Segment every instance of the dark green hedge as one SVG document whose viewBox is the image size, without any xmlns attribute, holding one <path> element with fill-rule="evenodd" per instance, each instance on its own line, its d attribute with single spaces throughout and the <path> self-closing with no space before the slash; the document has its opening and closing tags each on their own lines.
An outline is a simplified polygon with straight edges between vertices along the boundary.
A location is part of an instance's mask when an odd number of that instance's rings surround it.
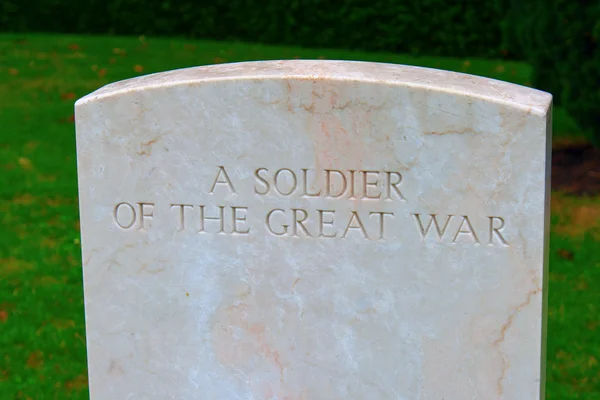
<svg viewBox="0 0 600 400">
<path fill-rule="evenodd" d="M 555 104 L 562 105 L 584 130 L 588 132 L 593 142 L 600 147 L 600 0 L 529 0 L 525 3 L 521 0 L 513 0 L 507 19 L 513 22 L 512 41 L 523 49 L 534 68 L 533 85 L 554 95 Z"/>
<path fill-rule="evenodd" d="M 0 0 L 0 31 L 35 31 L 73 33 L 94 33 L 164 35 L 307 46 L 357 49 L 377 51 L 390 51 L 457 56 L 502 56 L 513 49 L 502 48 L 501 26 L 504 11 L 503 0 L 249 0 L 66 0 Z"/>
</svg>

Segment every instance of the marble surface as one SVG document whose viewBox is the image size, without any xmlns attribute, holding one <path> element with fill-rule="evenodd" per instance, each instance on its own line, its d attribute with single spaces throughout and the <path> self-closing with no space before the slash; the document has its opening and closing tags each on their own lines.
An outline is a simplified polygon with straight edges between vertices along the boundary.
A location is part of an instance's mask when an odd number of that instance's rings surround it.
<svg viewBox="0 0 600 400">
<path fill-rule="evenodd" d="M 79 100 L 76 105 L 77 145 L 88 358 L 91 399 L 342 400 L 540 400 L 544 398 L 546 286 L 551 96 L 543 92 L 485 78 L 430 69 L 375 63 L 296 60 L 229 64 L 172 71 L 111 84 Z"/>
</svg>

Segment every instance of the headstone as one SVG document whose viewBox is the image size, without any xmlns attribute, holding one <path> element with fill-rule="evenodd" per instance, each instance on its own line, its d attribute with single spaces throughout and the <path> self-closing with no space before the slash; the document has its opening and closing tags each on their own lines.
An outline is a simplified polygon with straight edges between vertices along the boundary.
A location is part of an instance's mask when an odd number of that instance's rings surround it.
<svg viewBox="0 0 600 400">
<path fill-rule="evenodd" d="M 77 143 L 87 341 L 91 398 L 95 400 L 129 399 L 306 400 L 386 399 L 459 400 L 473 399 L 541 400 L 544 396 L 546 283 L 551 95 L 536 90 L 480 77 L 429 69 L 376 63 L 320 61 L 276 61 L 218 65 L 172 71 L 110 84 L 76 103 Z"/>
</svg>

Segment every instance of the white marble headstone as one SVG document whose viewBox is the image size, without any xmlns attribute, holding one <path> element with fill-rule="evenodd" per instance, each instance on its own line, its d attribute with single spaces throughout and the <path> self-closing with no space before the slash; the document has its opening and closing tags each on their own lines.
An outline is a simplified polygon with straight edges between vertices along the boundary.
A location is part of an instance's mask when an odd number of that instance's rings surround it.
<svg viewBox="0 0 600 400">
<path fill-rule="evenodd" d="M 110 84 L 76 103 L 77 144 L 90 390 L 92 400 L 140 399 L 291 400 L 540 400 L 544 398 L 546 271 L 551 95 L 491 79 L 422 68 L 361 62 L 283 61 L 230 64 L 173 71 Z"/>
</svg>

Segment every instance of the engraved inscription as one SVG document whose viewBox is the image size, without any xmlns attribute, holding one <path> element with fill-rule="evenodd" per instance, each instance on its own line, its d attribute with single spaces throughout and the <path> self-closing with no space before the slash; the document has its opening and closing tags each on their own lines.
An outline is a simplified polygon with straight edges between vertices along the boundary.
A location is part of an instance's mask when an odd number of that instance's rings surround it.
<svg viewBox="0 0 600 400">
<path fill-rule="evenodd" d="M 355 198 L 377 200 L 397 200 L 406 201 L 399 187 L 403 180 L 402 176 L 399 172 L 367 170 L 357 171 L 351 170 L 345 171 L 333 169 L 316 170 L 283 168 L 272 171 L 267 168 L 261 167 L 253 171 L 255 180 L 254 193 L 263 196 L 273 194 L 277 194 L 284 197 L 298 195 L 302 197 L 342 198 L 351 199 Z"/>
<path fill-rule="evenodd" d="M 183 234 L 200 234 L 248 236 L 257 233 L 278 238 L 311 239 L 365 240 L 370 241 L 405 240 L 407 236 L 407 229 L 424 243 L 462 246 L 469 245 L 481 245 L 503 247 L 510 246 L 507 236 L 507 220 L 500 216 L 481 216 L 410 212 L 410 203 L 401 188 L 404 178 L 399 172 L 373 169 L 358 170 L 294 168 L 280 168 L 276 169 L 261 167 L 252 169 L 249 186 L 245 186 L 224 166 L 218 166 L 207 180 L 206 195 L 224 196 L 221 204 L 202 201 L 201 203 L 169 203 L 166 207 L 170 212 L 160 212 L 159 216 L 168 215 L 174 230 Z M 147 231 L 160 221 L 155 216 L 156 203 L 150 202 L 132 202 L 120 201 L 113 207 L 113 218 L 116 225 L 123 230 Z M 225 204 L 230 195 L 238 195 L 238 188 L 250 191 L 247 196 L 257 196 L 265 207 Z M 312 208 L 305 203 L 318 197 L 325 207 Z M 272 207 L 273 200 L 285 198 L 286 207 Z"/>
<path fill-rule="evenodd" d="M 195 230 L 199 233 L 238 234 L 246 234 L 250 233 L 250 227 L 248 226 L 247 217 L 248 208 L 239 206 L 220 206 L 181 204 L 171 204 L 170 209 L 176 208 L 178 216 L 178 231 Z"/>
<path fill-rule="evenodd" d="M 137 205 L 135 206 L 126 202 L 120 202 L 114 207 L 113 214 L 115 223 L 121 228 L 126 230 L 137 226 L 137 230 L 145 231 L 150 227 L 150 222 L 154 216 L 154 203 L 142 202 L 133 203 Z"/>
<path fill-rule="evenodd" d="M 473 225 L 469 216 L 465 215 L 461 216 L 447 215 L 443 217 L 436 214 L 431 214 L 424 216 L 414 213 L 413 215 L 417 224 L 422 240 L 426 240 L 430 237 L 436 237 L 438 242 L 443 242 L 447 240 L 451 243 L 463 242 L 480 243 L 479 235 Z M 505 223 L 504 219 L 500 217 L 491 216 L 487 217 L 489 224 L 487 228 L 488 232 L 489 240 L 488 244 L 493 245 L 497 242 L 508 247 L 508 243 L 500 231 L 504 227 Z M 450 225 L 457 218 L 461 219 L 451 230 L 452 238 L 450 241 L 450 236 L 446 234 Z"/>
<path fill-rule="evenodd" d="M 369 240 L 384 240 L 386 231 L 386 217 L 392 218 L 395 213 L 387 212 L 378 212 L 360 213 L 356 211 L 341 213 L 334 210 L 317 210 L 293 209 L 287 210 L 278 208 L 268 211 L 265 220 L 266 231 L 276 236 L 287 236 L 309 238 L 347 238 L 352 236 Z"/>
</svg>

